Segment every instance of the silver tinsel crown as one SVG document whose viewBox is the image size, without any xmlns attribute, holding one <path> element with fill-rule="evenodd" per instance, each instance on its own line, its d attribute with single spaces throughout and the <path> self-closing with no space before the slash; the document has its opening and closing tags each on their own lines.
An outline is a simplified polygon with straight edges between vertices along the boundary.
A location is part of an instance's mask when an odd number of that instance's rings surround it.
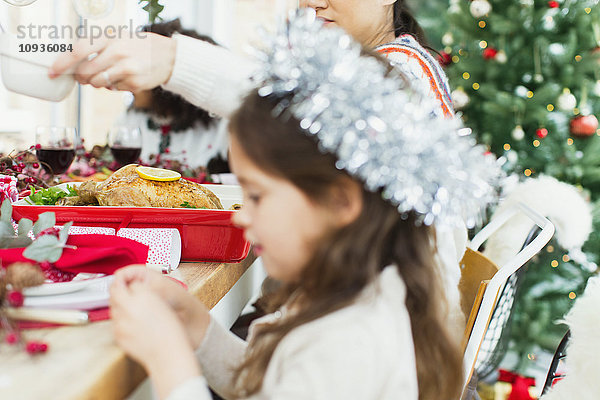
<svg viewBox="0 0 600 400">
<path fill-rule="evenodd" d="M 369 55 L 361 55 L 362 47 L 340 28 L 324 28 L 311 9 L 294 12 L 275 35 L 263 34 L 263 46 L 255 51 L 261 65 L 255 78 L 260 82 L 258 95 L 280 99 L 273 111 L 275 118 L 292 114 L 299 121 L 301 129 L 318 140 L 319 150 L 337 155 L 336 167 L 361 180 L 369 191 L 382 190 L 384 198 L 394 204 L 403 215 L 415 210 L 422 223 L 465 224 L 470 227 L 478 223 L 487 204 L 495 200 L 495 186 L 502 175 L 496 160 L 470 138 L 459 134 L 463 125 L 457 117 L 449 118 L 442 116 L 437 100 L 415 88 L 398 73 L 387 77 L 389 68 L 381 60 Z"/>
</svg>

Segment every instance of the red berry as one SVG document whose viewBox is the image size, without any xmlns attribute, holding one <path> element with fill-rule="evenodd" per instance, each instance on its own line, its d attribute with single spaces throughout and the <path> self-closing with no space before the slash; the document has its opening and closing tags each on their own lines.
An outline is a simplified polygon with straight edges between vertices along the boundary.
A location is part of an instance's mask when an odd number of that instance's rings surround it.
<svg viewBox="0 0 600 400">
<path fill-rule="evenodd" d="M 42 145 L 41 147 L 41 144 L 36 144 L 35 147 L 35 149 L 41 149 Z"/>
<path fill-rule="evenodd" d="M 45 343 L 36 341 L 31 341 L 26 344 L 26 351 L 30 354 L 34 354 L 43 353 L 47 351 L 49 346 Z"/>
<path fill-rule="evenodd" d="M 19 338 L 18 334 L 14 332 L 11 332 L 6 334 L 5 339 L 6 343 L 10 344 L 11 345 L 15 344 L 18 342 Z"/>
<path fill-rule="evenodd" d="M 7 293 L 7 297 L 6 297 L 9 304 L 13 307 L 20 307 L 23 305 L 24 301 L 24 297 L 21 291 L 12 290 Z"/>
<path fill-rule="evenodd" d="M 549 8 L 558 8 L 559 6 L 559 5 L 558 1 L 552 0 L 553 1 L 549 1 L 548 4 Z"/>
<path fill-rule="evenodd" d="M 33 162 L 32 167 L 36 169 L 39 168 L 40 165 L 38 163 L 34 163 Z"/>
</svg>

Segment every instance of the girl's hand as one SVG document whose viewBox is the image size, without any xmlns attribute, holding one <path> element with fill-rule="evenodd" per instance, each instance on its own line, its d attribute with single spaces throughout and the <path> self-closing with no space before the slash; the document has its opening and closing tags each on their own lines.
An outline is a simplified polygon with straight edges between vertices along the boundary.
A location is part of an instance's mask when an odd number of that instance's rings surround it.
<svg viewBox="0 0 600 400">
<path fill-rule="evenodd" d="M 193 350 L 183 326 L 168 304 L 155 293 L 147 283 L 135 281 L 126 286 L 122 280 L 115 280 L 111 287 L 111 317 L 113 321 L 115 341 L 127 353 L 134 359 L 144 366 L 152 379 L 161 398 L 165 397 L 178 385 L 200 374 L 199 366 L 196 362 Z"/>
<path fill-rule="evenodd" d="M 66 73 L 73 72 L 78 82 L 98 87 L 136 92 L 142 90 L 151 89 L 165 83 L 169 80 L 175 63 L 176 43 L 174 39 L 151 33 L 139 32 L 120 31 L 121 38 L 113 39 L 101 38 L 93 42 L 86 40 L 81 40 L 75 43 L 73 51 L 59 56 L 51 68 L 49 74 L 52 79 Z"/>
<path fill-rule="evenodd" d="M 186 289 L 176 282 L 155 271 L 150 270 L 144 266 L 131 266 L 118 270 L 115 274 L 115 283 L 129 286 L 136 282 L 145 284 L 161 298 L 165 301 L 183 325 L 189 340 L 194 349 L 200 346 L 210 321 L 210 316 L 207 308 L 197 299 L 188 293 Z"/>
</svg>

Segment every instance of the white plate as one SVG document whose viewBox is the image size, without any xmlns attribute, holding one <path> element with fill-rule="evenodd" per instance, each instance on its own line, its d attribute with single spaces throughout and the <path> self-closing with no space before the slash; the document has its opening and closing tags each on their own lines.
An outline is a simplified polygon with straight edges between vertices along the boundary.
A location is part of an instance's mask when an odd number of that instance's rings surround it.
<svg viewBox="0 0 600 400">
<path fill-rule="evenodd" d="M 50 282 L 37 286 L 24 289 L 23 293 L 26 297 L 33 296 L 43 296 L 56 295 L 70 293 L 81 290 L 87 286 L 94 282 L 94 280 L 104 276 L 104 274 L 91 274 L 79 273 L 72 281 L 66 282 Z"/>
<path fill-rule="evenodd" d="M 74 292 L 56 295 L 40 296 L 25 297 L 24 306 L 29 307 L 41 308 L 58 309 L 90 310 L 108 306 L 109 296 L 109 288 L 114 278 L 111 274 L 95 279 L 89 279 L 89 284 L 81 289 Z"/>
</svg>

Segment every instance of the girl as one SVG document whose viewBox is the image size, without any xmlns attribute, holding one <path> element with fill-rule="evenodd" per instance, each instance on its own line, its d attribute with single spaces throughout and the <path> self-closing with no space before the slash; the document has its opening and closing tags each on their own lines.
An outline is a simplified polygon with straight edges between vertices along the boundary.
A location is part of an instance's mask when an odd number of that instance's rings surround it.
<svg viewBox="0 0 600 400">
<path fill-rule="evenodd" d="M 175 284 L 143 268 L 133 267 L 118 272 L 110 294 L 116 341 L 146 368 L 162 399 L 210 399 L 206 383 L 226 398 L 273 399 L 456 399 L 460 392 L 462 367 L 457 341 L 448 333 L 444 314 L 446 310 L 434 256 L 436 248 L 430 224 L 468 220 L 493 196 L 489 182 L 498 175 L 493 163 L 466 139 L 455 134 L 460 124 L 433 114 L 436 103 L 408 85 L 401 76 L 386 77 L 389 69 L 378 59 L 361 54 L 361 47 L 338 29 L 323 29 L 309 17 L 293 18 L 281 35 L 266 43 L 260 88 L 252 92 L 231 119 L 231 164 L 244 190 L 244 207 L 234 216 L 272 277 L 284 283 L 273 302 L 273 313 L 254 322 L 247 344 L 213 322 L 204 306 Z M 198 366 L 192 350 L 197 348 Z"/>
</svg>

